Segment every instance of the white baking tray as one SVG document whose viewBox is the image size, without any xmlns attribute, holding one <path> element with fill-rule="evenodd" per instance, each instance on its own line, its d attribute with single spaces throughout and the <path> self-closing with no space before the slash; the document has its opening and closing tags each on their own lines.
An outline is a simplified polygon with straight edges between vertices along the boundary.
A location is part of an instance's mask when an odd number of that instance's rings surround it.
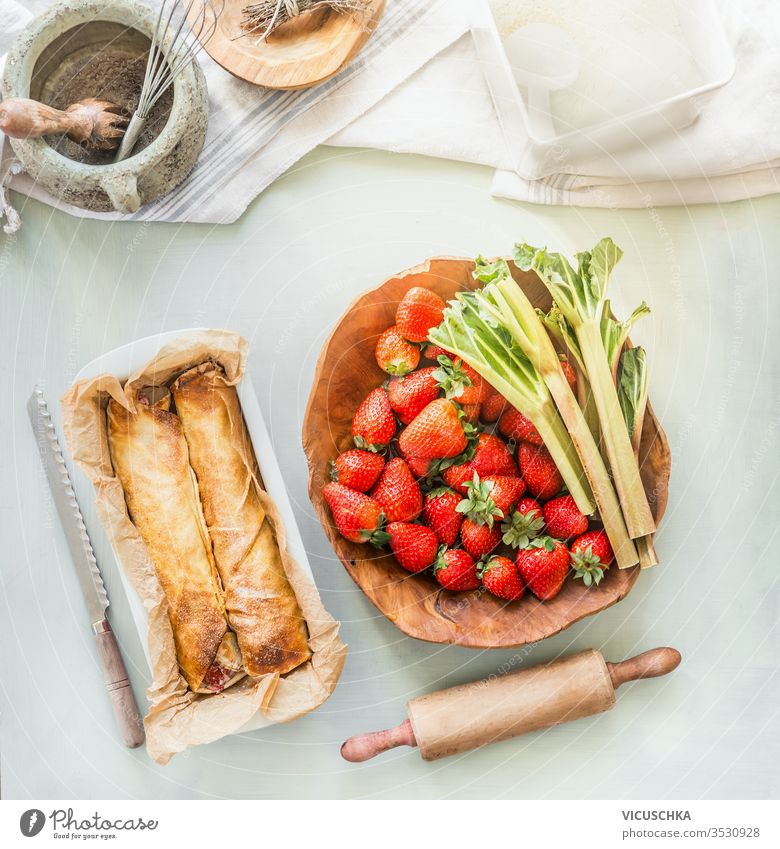
<svg viewBox="0 0 780 849">
<path fill-rule="evenodd" d="M 702 84 L 661 101 L 582 129 L 548 137 L 540 137 L 534 131 L 525 100 L 517 84 L 488 4 L 479 2 L 472 5 L 472 33 L 482 69 L 492 96 L 504 137 L 513 160 L 514 169 L 522 178 L 536 180 L 572 168 L 580 157 L 614 154 L 640 144 L 651 144 L 652 136 L 690 125 L 698 115 L 697 99 L 727 83 L 733 76 L 736 66 L 734 50 L 727 37 L 719 11 L 711 0 L 680 0 L 675 4 L 680 25 L 702 77 Z"/>
<path fill-rule="evenodd" d="M 281 471 L 278 464 L 255 391 L 247 373 L 236 387 L 246 424 L 258 463 L 265 489 L 275 502 L 285 529 L 288 550 L 315 583 L 308 557 L 295 518 Z M 192 333 L 201 332 L 207 328 L 189 328 L 146 337 L 108 352 L 85 365 L 74 378 L 74 383 L 106 373 L 112 374 L 122 382 L 155 357 L 162 347 L 180 337 Z M 121 567 L 121 560 L 114 549 L 114 554 L 120 565 L 119 573 L 126 593 L 134 622 L 151 670 L 147 641 L 148 621 L 144 606 Z M 259 712 L 238 733 L 254 730 L 274 724 Z"/>
</svg>

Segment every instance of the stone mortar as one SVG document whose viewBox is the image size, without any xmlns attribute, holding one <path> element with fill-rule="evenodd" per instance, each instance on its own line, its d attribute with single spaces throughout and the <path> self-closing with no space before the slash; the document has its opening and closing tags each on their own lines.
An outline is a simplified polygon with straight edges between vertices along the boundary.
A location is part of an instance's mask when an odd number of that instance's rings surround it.
<svg viewBox="0 0 780 849">
<path fill-rule="evenodd" d="M 116 164 L 110 158 L 83 154 L 61 137 L 10 140 L 13 150 L 27 172 L 51 194 L 69 203 L 92 211 L 132 213 L 168 193 L 190 173 L 204 144 L 208 120 L 208 99 L 205 79 L 196 59 L 177 78 L 172 89 L 174 95 L 162 98 L 149 120 L 151 129 L 142 137 L 132 156 Z M 140 92 L 127 87 L 127 79 L 140 79 L 134 64 L 146 51 L 157 20 L 156 12 L 135 0 L 73 0 L 57 3 L 30 23 L 16 39 L 8 54 L 2 78 L 2 97 L 31 97 L 60 108 L 64 99 L 111 95 L 132 112 Z M 92 91 L 96 80 L 100 80 L 100 91 Z M 127 73 L 116 73 L 118 67 L 127 69 Z M 167 52 L 167 40 L 162 47 Z"/>
</svg>

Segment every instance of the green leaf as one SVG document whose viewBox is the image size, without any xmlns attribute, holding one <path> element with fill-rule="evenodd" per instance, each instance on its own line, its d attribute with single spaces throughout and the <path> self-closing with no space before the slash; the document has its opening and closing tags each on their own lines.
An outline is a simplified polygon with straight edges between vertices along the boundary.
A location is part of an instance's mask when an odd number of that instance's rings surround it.
<svg viewBox="0 0 780 849">
<path fill-rule="evenodd" d="M 583 255 L 588 257 L 587 267 L 590 284 L 595 297 L 600 301 L 605 298 L 611 274 L 616 264 L 623 257 L 623 252 L 613 241 L 610 237 L 605 237 L 597 244 L 589 254 Z"/>
<path fill-rule="evenodd" d="M 645 350 L 641 347 L 627 348 L 619 359 L 617 391 L 619 401 L 629 435 L 634 437 L 636 428 L 639 423 L 639 419 L 643 414 L 647 399 L 648 381 L 647 359 Z"/>
</svg>

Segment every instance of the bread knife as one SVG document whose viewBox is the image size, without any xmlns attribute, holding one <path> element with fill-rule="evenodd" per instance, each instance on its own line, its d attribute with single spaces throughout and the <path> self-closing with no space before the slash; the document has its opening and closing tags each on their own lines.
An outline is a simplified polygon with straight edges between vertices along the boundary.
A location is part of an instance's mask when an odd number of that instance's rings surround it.
<svg viewBox="0 0 780 849">
<path fill-rule="evenodd" d="M 36 387 L 27 405 L 41 460 L 48 480 L 54 503 L 62 525 L 91 621 L 99 658 L 118 727 L 125 745 L 131 748 L 139 747 L 144 741 L 144 733 L 134 696 L 117 642 L 106 616 L 109 600 L 82 516 L 42 390 Z"/>
</svg>

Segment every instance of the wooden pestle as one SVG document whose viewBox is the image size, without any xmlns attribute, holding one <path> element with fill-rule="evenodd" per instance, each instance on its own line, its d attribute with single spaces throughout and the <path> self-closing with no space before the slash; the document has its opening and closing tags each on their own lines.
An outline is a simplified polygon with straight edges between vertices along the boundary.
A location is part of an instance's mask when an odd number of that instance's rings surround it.
<svg viewBox="0 0 780 849">
<path fill-rule="evenodd" d="M 681 661 L 681 654 L 673 648 L 663 647 L 650 650 L 620 663 L 607 663 L 597 650 L 588 650 L 542 665 L 436 692 L 411 701 L 407 705 L 409 719 L 392 729 L 353 736 L 342 745 L 341 756 L 351 762 L 362 762 L 397 746 L 419 746 L 423 760 L 433 760 L 469 750 L 536 730 L 609 710 L 615 704 L 615 689 L 629 681 L 661 676 L 673 671 Z"/>
<path fill-rule="evenodd" d="M 117 147 L 128 122 L 128 118 L 120 107 L 107 101 L 90 98 L 74 103 L 65 110 L 59 110 L 34 100 L 23 98 L 11 98 L 0 102 L 0 131 L 12 138 L 34 138 L 55 134 L 66 134 L 71 140 L 89 147 L 109 150 Z"/>
</svg>

